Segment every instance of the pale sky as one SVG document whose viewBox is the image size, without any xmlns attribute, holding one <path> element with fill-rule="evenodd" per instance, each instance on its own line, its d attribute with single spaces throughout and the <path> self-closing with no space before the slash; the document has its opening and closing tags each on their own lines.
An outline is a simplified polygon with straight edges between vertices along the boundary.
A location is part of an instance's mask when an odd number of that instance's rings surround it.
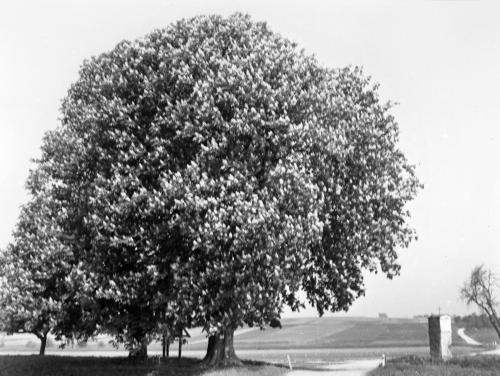
<svg viewBox="0 0 500 376">
<path fill-rule="evenodd" d="M 204 14 L 228 15 L 237 11 L 250 14 L 255 21 L 267 21 L 273 30 L 296 42 L 309 53 L 314 54 L 323 65 L 334 67 L 359 65 L 380 84 L 381 97 L 400 103 L 393 111 L 400 125 L 401 137 L 400 146 L 417 169 L 417 174 L 425 186 L 411 206 L 413 224 L 420 239 L 401 253 L 402 275 L 390 281 L 381 276 L 368 276 L 366 296 L 355 303 L 349 314 L 371 316 L 383 311 L 392 316 L 409 316 L 440 311 L 462 314 L 469 310 L 458 299 L 459 287 L 473 266 L 482 262 L 500 274 L 500 21 L 500 6 L 494 1 L 342 1 L 144 0 L 39 1 L 1 0 L 0 12 L 0 248 L 8 243 L 21 205 L 26 199 L 24 185 L 30 166 L 30 159 L 38 156 L 43 133 L 57 126 L 61 99 L 77 77 L 79 67 L 84 59 L 112 49 L 122 39 L 135 39 L 181 18 Z M 314 314 L 312 310 L 306 310 L 303 315 Z"/>
</svg>

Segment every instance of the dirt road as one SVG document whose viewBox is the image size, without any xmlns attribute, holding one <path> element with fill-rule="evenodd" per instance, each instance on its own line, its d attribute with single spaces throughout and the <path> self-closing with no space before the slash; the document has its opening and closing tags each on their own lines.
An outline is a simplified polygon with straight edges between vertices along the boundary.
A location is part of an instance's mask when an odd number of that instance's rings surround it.
<svg viewBox="0 0 500 376">
<path fill-rule="evenodd" d="M 475 345 L 477 346 L 482 344 L 465 334 L 465 328 L 459 328 L 457 331 L 457 333 L 467 344 L 471 345 Z"/>
<path fill-rule="evenodd" d="M 364 376 L 371 370 L 375 369 L 380 364 L 381 360 L 379 359 L 370 359 L 368 360 L 354 360 L 340 363 L 336 363 L 324 368 L 320 370 L 294 370 L 287 374 L 287 376 Z"/>
</svg>

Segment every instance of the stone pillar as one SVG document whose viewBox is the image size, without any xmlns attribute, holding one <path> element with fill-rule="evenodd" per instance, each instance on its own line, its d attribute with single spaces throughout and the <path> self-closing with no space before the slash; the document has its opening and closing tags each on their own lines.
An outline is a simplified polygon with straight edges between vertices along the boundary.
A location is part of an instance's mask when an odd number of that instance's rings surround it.
<svg viewBox="0 0 500 376">
<path fill-rule="evenodd" d="M 430 316 L 428 319 L 428 328 L 431 360 L 438 363 L 443 361 L 452 357 L 450 349 L 452 342 L 451 317 L 447 315 L 441 315 L 437 316 Z"/>
</svg>

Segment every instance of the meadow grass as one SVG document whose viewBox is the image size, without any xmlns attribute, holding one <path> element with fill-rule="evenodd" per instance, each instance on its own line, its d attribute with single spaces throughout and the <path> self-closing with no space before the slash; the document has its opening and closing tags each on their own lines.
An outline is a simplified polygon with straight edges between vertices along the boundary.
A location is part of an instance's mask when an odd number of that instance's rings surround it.
<svg viewBox="0 0 500 376">
<path fill-rule="evenodd" d="M 0 376 L 8 376 L 120 376 L 124 375 L 131 376 L 145 376 L 149 375 L 162 376 L 255 376 L 259 375 L 270 376 L 278 376 L 283 375 L 287 372 L 286 368 L 255 361 L 245 361 L 243 367 L 238 367 L 207 369 L 200 365 L 199 359 L 184 358 L 179 361 L 173 360 L 159 363 L 157 358 L 151 358 L 144 362 L 134 362 L 126 358 L 84 357 L 38 356 L 34 355 L 26 356 L 0 356 Z"/>
<path fill-rule="evenodd" d="M 385 368 L 380 367 L 370 372 L 369 376 L 456 376 L 498 376 L 500 373 L 500 357 L 496 356 L 480 356 L 458 357 L 441 364 L 431 364 L 430 359 L 416 356 L 412 356 L 389 360 Z"/>
<path fill-rule="evenodd" d="M 425 320 L 417 319 L 390 319 L 343 317 L 324 317 L 320 318 L 282 319 L 282 328 L 267 328 L 263 330 L 255 329 L 236 335 L 234 339 L 236 350 L 317 349 L 322 348 L 326 349 L 412 347 L 429 347 L 427 324 Z M 126 352 L 121 346 L 122 354 L 116 354 L 116 350 L 109 342 L 112 338 L 108 336 L 100 336 L 84 345 L 77 345 L 66 347 L 65 351 L 57 349 L 59 344 L 52 337 L 47 346 L 47 353 L 65 356 L 68 351 L 76 353 L 99 356 L 110 356 L 114 353 L 119 356 L 126 356 Z M 35 336 L 27 334 L 18 334 L 10 336 L 0 333 L 0 353 L 36 353 L 40 342 Z M 207 344 L 206 333 L 202 332 L 200 328 L 189 329 L 191 336 L 182 350 L 205 352 Z M 486 344 L 499 340 L 492 328 L 477 330 L 467 328 L 466 333 L 475 339 Z M 161 353 L 161 342 L 154 341 L 148 347 L 148 353 Z M 454 326 L 453 331 L 453 346 L 466 346 L 465 342 L 458 336 Z M 171 349 L 174 353 L 177 347 L 176 343 Z"/>
</svg>

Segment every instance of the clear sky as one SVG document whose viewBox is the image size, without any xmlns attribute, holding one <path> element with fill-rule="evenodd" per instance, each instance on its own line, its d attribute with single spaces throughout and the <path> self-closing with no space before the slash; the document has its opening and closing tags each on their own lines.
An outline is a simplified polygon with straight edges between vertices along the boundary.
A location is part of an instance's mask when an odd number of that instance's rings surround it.
<svg viewBox="0 0 500 376">
<path fill-rule="evenodd" d="M 350 315 L 370 315 L 385 312 L 392 316 L 407 316 L 435 312 L 464 313 L 468 310 L 458 299 L 458 290 L 470 269 L 476 264 L 483 263 L 500 273 L 500 21 L 500 3 L 484 1 L 334 1 L 152 0 L 80 0 L 39 1 L 3 0 L 0 4 L 0 247 L 7 245 L 21 205 L 26 199 L 24 185 L 32 158 L 38 156 L 43 133 L 57 126 L 60 102 L 72 82 L 76 80 L 79 67 L 84 59 L 108 50 L 123 39 L 134 39 L 181 18 L 204 14 L 230 14 L 237 11 L 248 13 L 256 20 L 267 21 L 273 30 L 295 41 L 308 52 L 316 55 L 322 64 L 332 67 L 359 65 L 380 84 L 381 97 L 400 103 L 393 111 L 400 125 L 401 135 L 400 147 L 417 167 L 417 172 L 425 188 L 411 205 L 412 222 L 420 239 L 401 252 L 402 276 L 390 281 L 380 276 L 367 276 L 367 294 L 352 307 Z M 301 314 L 313 314 L 309 309 Z"/>
</svg>

